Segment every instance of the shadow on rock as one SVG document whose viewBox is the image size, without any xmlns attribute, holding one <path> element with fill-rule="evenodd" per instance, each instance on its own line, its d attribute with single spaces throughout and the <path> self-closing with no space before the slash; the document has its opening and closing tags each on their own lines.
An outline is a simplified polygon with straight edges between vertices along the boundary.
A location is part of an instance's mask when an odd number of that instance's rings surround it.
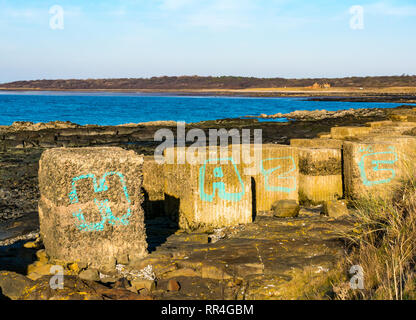
<svg viewBox="0 0 416 320">
<path fill-rule="evenodd" d="M 3 296 L 2 290 L 0 287 L 0 301 L 6 301 L 11 300 L 11 299 L 4 295 Z"/>
<path fill-rule="evenodd" d="M 27 248 L 23 245 L 28 241 L 19 241 L 8 246 L 0 246 L 0 261 L 1 269 L 4 270 L 11 271 L 23 274 L 27 273 L 27 267 L 35 261 L 36 261 L 36 248 Z"/>
<path fill-rule="evenodd" d="M 166 242 L 168 238 L 176 232 L 179 228 L 177 224 L 167 217 L 158 217 L 154 219 L 145 219 L 145 224 L 148 247 L 149 254 L 157 249 L 160 246 Z"/>
</svg>

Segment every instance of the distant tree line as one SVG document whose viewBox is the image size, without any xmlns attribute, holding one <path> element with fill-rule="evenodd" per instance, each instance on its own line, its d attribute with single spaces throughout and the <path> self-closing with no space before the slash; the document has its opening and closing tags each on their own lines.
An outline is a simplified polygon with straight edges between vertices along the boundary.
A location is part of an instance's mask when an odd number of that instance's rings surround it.
<svg viewBox="0 0 416 320">
<path fill-rule="evenodd" d="M 416 87 L 416 76 L 404 75 L 400 76 L 357 77 L 337 78 L 317 78 L 301 79 L 267 78 L 241 77 L 232 76 L 210 77 L 188 76 L 169 76 L 146 78 L 95 79 L 91 79 L 79 80 L 75 79 L 61 80 L 48 80 L 18 81 L 4 84 L 0 84 L 0 87 L 6 88 L 61 89 L 140 89 L 158 90 L 169 89 L 177 90 L 196 89 L 237 89 L 260 88 L 285 87 L 307 87 L 312 86 L 316 83 L 321 84 L 328 84 L 333 87 L 370 87 L 374 88 L 398 86 L 409 87 Z"/>
</svg>

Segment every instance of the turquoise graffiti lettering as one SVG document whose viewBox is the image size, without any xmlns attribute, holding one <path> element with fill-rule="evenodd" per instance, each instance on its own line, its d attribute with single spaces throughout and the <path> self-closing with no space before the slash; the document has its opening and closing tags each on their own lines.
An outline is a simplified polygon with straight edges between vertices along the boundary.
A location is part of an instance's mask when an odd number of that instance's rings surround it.
<svg viewBox="0 0 416 320">
<path fill-rule="evenodd" d="M 260 172 L 264 175 L 265 181 L 265 187 L 267 191 L 280 192 L 290 193 L 296 189 L 296 177 L 288 175 L 296 170 L 296 166 L 293 156 L 288 157 L 274 158 L 270 158 L 262 160 L 260 164 Z M 267 170 L 263 167 L 266 162 L 275 162 L 277 161 L 287 161 L 291 162 L 291 167 L 288 171 L 281 173 L 276 177 L 280 181 L 284 180 L 288 181 L 292 181 L 292 187 L 277 186 L 270 186 L 270 178 L 273 173 L 278 170 L 282 168 L 282 165 L 277 166 Z"/>
<path fill-rule="evenodd" d="M 395 170 L 393 168 L 387 169 L 389 168 L 380 168 L 380 165 L 384 165 L 387 164 L 391 165 L 395 164 L 398 160 L 398 156 L 393 146 L 389 146 L 388 149 L 390 151 L 380 152 L 374 152 L 371 146 L 365 149 L 361 148 L 359 150 L 360 153 L 366 153 L 361 158 L 358 164 L 362 181 L 365 186 L 371 186 L 379 184 L 389 183 L 393 179 L 395 178 L 396 174 Z M 392 156 L 395 158 L 391 160 L 372 160 L 371 163 L 373 166 L 371 171 L 377 172 L 381 171 L 390 172 L 390 177 L 388 178 L 374 181 L 370 181 L 367 176 L 367 173 L 365 167 L 365 162 L 366 158 L 373 156 L 379 156 L 382 155 L 387 156 Z"/>
<path fill-rule="evenodd" d="M 200 168 L 199 177 L 199 183 L 200 197 L 202 201 L 212 202 L 216 194 L 216 190 L 218 190 L 218 196 L 222 199 L 228 201 L 232 201 L 236 202 L 241 200 L 245 194 L 243 181 L 237 168 L 236 164 L 232 158 L 225 158 L 221 159 L 210 159 L 205 161 L 204 165 Z M 207 194 L 205 191 L 205 186 L 206 168 L 207 164 L 211 163 L 226 162 L 224 161 L 230 162 L 233 167 L 238 179 L 242 191 L 237 193 L 230 193 L 226 192 L 225 183 L 224 181 L 216 182 L 213 183 L 212 188 L 213 189 L 211 194 Z M 215 178 L 222 179 L 224 178 L 224 174 L 221 165 L 213 169 L 213 174 Z"/>
<path fill-rule="evenodd" d="M 110 176 L 118 176 L 123 190 L 124 196 L 129 206 L 126 213 L 120 217 L 115 217 L 109 205 L 108 199 L 100 201 L 95 198 L 94 201 L 99 211 L 101 218 L 101 222 L 93 222 L 89 223 L 87 222 L 81 209 L 79 209 L 72 214 L 77 221 L 77 228 L 81 231 L 102 231 L 106 223 L 116 226 L 124 225 L 128 225 L 129 223 L 128 219 L 131 214 L 130 201 L 124 176 L 118 172 L 106 172 L 98 183 L 95 174 L 89 174 L 83 175 L 73 178 L 72 183 L 72 188 L 69 194 L 70 204 L 77 204 L 79 201 L 76 186 L 77 182 L 84 179 L 92 179 L 95 194 L 109 190 L 106 178 Z"/>
</svg>

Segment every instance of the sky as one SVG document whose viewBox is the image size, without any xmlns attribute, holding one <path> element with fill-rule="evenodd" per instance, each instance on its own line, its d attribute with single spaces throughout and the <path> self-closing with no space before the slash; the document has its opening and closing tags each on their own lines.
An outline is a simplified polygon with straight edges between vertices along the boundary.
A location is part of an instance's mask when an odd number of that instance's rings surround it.
<svg viewBox="0 0 416 320">
<path fill-rule="evenodd" d="M 191 75 L 210 76 L 232 75 L 238 76 L 301 78 L 416 74 L 416 0 L 207 0 L 106 0 L 96 1 L 74 0 L 0 0 L 0 82 L 37 79 L 104 78 L 124 78 Z"/>
</svg>

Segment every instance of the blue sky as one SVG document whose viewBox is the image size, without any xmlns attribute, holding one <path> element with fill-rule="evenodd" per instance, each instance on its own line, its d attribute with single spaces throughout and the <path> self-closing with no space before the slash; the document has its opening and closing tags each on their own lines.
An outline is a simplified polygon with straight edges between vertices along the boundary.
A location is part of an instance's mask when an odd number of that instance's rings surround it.
<svg viewBox="0 0 416 320">
<path fill-rule="evenodd" d="M 0 0 L 0 82 L 31 79 L 143 77 L 167 75 L 234 75 L 264 77 L 338 77 L 358 75 L 387 75 L 416 74 L 416 1 L 412 0 L 248 0 L 111 0 L 94 1 L 76 0 Z M 364 7 L 364 29 L 354 30 L 350 28 L 351 15 L 349 10 L 354 4 Z M 50 7 L 60 5 L 64 11 L 64 30 L 54 30 L 50 28 Z"/>
</svg>

